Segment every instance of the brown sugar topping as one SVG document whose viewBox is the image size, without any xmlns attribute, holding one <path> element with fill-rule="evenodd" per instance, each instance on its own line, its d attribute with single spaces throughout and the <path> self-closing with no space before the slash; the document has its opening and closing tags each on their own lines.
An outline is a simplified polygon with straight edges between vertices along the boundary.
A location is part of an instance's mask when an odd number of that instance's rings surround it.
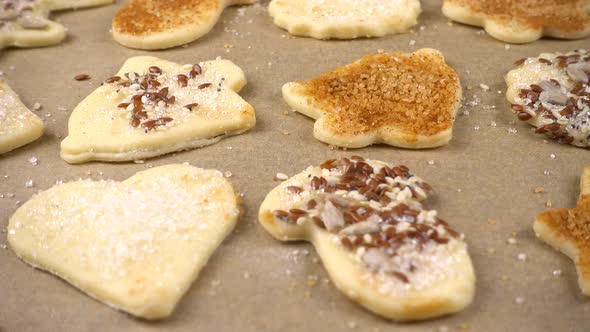
<svg viewBox="0 0 590 332">
<path fill-rule="evenodd" d="M 119 11 L 114 18 L 113 25 L 118 32 L 134 35 L 142 35 L 155 32 L 171 31 L 190 24 L 194 24 L 200 16 L 208 16 L 210 12 L 217 10 L 219 4 L 219 0 L 132 0 Z"/>
<path fill-rule="evenodd" d="M 419 52 L 411 54 L 398 53 L 369 55 L 350 65 L 342 67 L 309 81 L 301 82 L 303 89 L 302 93 L 310 97 L 315 107 L 320 108 L 330 121 L 326 121 L 336 134 L 360 134 L 376 130 L 382 127 L 393 126 L 408 133 L 429 136 L 451 128 L 460 87 L 457 74 L 452 68 L 445 64 L 442 56 L 430 53 Z"/>
<path fill-rule="evenodd" d="M 581 242 L 586 243 L 590 240 L 590 197 L 586 197 L 581 200 L 578 204 L 576 208 L 569 210 L 568 213 L 567 228 L 576 239 Z"/>
<path fill-rule="evenodd" d="M 576 31 L 583 30 L 590 22 L 590 16 L 584 11 L 584 6 L 588 6 L 588 0 L 453 0 L 449 2 L 470 8 L 476 12 L 492 16 L 496 19 L 507 21 L 516 20 L 532 28 L 538 29 L 543 28 L 551 28 L 566 31 Z"/>
</svg>

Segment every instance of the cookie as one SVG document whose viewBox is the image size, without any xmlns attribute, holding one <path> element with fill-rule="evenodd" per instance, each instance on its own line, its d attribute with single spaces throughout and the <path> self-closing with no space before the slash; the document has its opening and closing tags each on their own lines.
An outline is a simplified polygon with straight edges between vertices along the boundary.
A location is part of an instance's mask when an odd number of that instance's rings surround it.
<svg viewBox="0 0 590 332">
<path fill-rule="evenodd" d="M 510 43 L 528 43 L 536 41 L 544 36 L 565 39 L 574 39 L 583 38 L 590 35 L 590 2 L 586 0 L 444 0 L 442 9 L 445 16 L 455 21 L 466 24 L 483 27 L 488 34 L 499 40 Z"/>
<path fill-rule="evenodd" d="M 506 96 L 518 118 L 536 127 L 535 132 L 555 139 L 559 142 L 585 148 L 590 145 L 590 52 L 583 50 L 577 50 L 564 54 L 543 53 L 538 57 L 527 58 L 516 61 L 517 68 L 510 71 L 506 76 L 506 81 L 508 88 Z"/>
<path fill-rule="evenodd" d="M 420 0 L 397 0 L 393 1 L 373 0 L 358 1 L 342 0 L 300 0 L 296 1 L 284 0 L 272 0 L 269 6 L 269 13 L 276 25 L 287 30 L 294 35 L 307 36 L 319 39 L 351 39 L 365 37 L 378 37 L 390 34 L 401 33 L 406 31 L 417 23 L 417 19 L 421 12 Z"/>
<path fill-rule="evenodd" d="M 222 12 L 226 7 L 234 5 L 251 4 L 259 0 L 131 0 L 117 13 L 112 22 L 112 33 L 114 40 L 126 47 L 149 50 L 169 48 L 189 43 L 201 37 L 209 32 L 217 22 Z"/>
<path fill-rule="evenodd" d="M 3 79 L 0 79 L 0 154 L 10 151 L 34 141 L 43 135 L 44 125 L 41 119 L 36 115 L 26 108 L 18 96 L 8 85 Z"/>
<path fill-rule="evenodd" d="M 48 19 L 49 15 L 51 11 L 73 9 L 110 4 L 114 0 L 0 0 L 0 49 L 6 47 L 39 47 L 57 44 L 64 40 L 66 35 L 66 30 L 64 26 Z"/>
<path fill-rule="evenodd" d="M 590 243 L 587 241 L 590 236 L 590 167 L 585 168 L 581 177 L 581 190 L 578 202 L 576 208 L 570 209 L 556 209 L 544 212 L 538 216 L 534 222 L 533 227 L 536 234 L 539 238 L 557 250 L 563 253 L 573 260 L 576 266 L 578 274 L 578 282 L 581 289 L 584 294 L 590 296 Z"/>
<path fill-rule="evenodd" d="M 230 61 L 218 59 L 193 65 L 182 65 L 152 57 L 144 56 L 129 58 L 116 76 L 110 78 L 75 108 L 70 117 L 68 126 L 69 134 L 61 143 L 61 158 L 70 163 L 80 163 L 92 160 L 113 161 L 128 161 L 148 158 L 172 152 L 200 147 L 213 144 L 226 137 L 243 133 L 256 125 L 254 109 L 236 93 L 247 83 L 242 70 Z"/>
<path fill-rule="evenodd" d="M 260 208 L 259 220 L 263 227 L 275 238 L 282 241 L 306 240 L 312 242 L 335 286 L 353 301 L 386 318 L 402 321 L 426 319 L 462 310 L 471 303 L 474 295 L 475 276 L 463 237 L 437 216 L 437 211 L 424 209 L 422 203 L 433 192 L 431 187 L 403 166 L 392 166 L 387 163 L 355 157 L 324 161 L 319 167 L 311 167 L 282 183 L 268 194 Z"/>
<path fill-rule="evenodd" d="M 311 80 L 288 83 L 283 86 L 283 97 L 291 108 L 316 120 L 314 127 L 314 135 L 318 140 L 332 145 L 349 148 L 359 148 L 379 143 L 412 149 L 437 147 L 447 144 L 452 137 L 452 128 L 462 95 L 462 89 L 457 73 L 445 63 L 444 57 L 439 51 L 431 49 L 422 49 L 410 54 L 397 53 L 368 55 L 357 61 Z"/>
<path fill-rule="evenodd" d="M 10 219 L 8 229 L 8 241 L 16 255 L 31 266 L 47 271 L 65 280 L 88 295 L 112 307 L 146 319 L 161 319 L 170 315 L 180 299 L 197 277 L 214 251 L 235 226 L 239 214 L 238 197 L 232 186 L 219 171 L 201 169 L 187 165 L 167 165 L 143 171 L 122 182 L 81 180 L 58 185 L 34 196 L 19 208 Z"/>
</svg>

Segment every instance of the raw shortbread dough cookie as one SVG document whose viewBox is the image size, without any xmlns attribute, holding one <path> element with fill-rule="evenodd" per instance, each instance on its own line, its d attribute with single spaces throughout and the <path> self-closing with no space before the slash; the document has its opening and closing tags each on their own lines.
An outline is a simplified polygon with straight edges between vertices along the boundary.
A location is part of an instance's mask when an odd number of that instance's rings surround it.
<svg viewBox="0 0 590 332">
<path fill-rule="evenodd" d="M 169 316 L 182 296 L 189 288 L 214 251 L 235 226 L 239 214 L 238 199 L 233 187 L 218 171 L 201 169 L 187 165 L 168 165 L 141 172 L 122 182 L 81 180 L 59 185 L 34 196 L 14 213 L 8 225 L 8 240 L 16 255 L 32 266 L 55 274 L 99 301 L 136 316 L 148 319 L 160 319 Z"/>
<path fill-rule="evenodd" d="M 39 47 L 57 44 L 64 40 L 66 35 L 65 27 L 48 19 L 50 12 L 58 10 L 73 9 L 110 4 L 114 0 L 0 0 L 0 48 L 12 46 L 17 47 Z"/>
<path fill-rule="evenodd" d="M 576 208 L 570 209 L 558 209 L 547 211 L 539 215 L 535 221 L 533 227 L 536 234 L 540 239 L 566 255 L 575 262 L 578 273 L 578 282 L 581 289 L 584 294 L 590 296 L 590 243 L 588 240 L 590 237 L 590 167 L 586 167 L 581 177 L 581 191 Z"/>
<path fill-rule="evenodd" d="M 421 11 L 420 0 L 414 0 L 310 0 L 272 0 L 269 6 L 269 13 L 274 19 L 275 24 L 287 30 L 294 35 L 307 36 L 319 39 L 350 39 L 362 37 L 375 37 L 404 32 L 417 23 L 417 19 Z"/>
<path fill-rule="evenodd" d="M 421 201 L 426 199 L 432 191 L 430 186 L 414 175 L 404 166 L 393 167 L 380 161 L 366 160 L 359 157 L 325 161 L 320 167 L 312 167 L 284 182 L 268 194 L 259 211 L 259 221 L 272 236 L 283 241 L 306 240 L 312 242 L 318 253 L 335 286 L 355 302 L 384 317 L 402 321 L 425 319 L 459 311 L 471 303 L 474 295 L 475 276 L 463 237 L 438 218 L 436 211 L 423 209 Z"/>
<path fill-rule="evenodd" d="M 43 135 L 44 127 L 42 120 L 36 115 L 26 108 L 17 95 L 8 85 L 3 79 L 0 79 L 0 154 L 7 152 L 27 144 L 37 139 Z"/>
<path fill-rule="evenodd" d="M 130 57 L 117 75 L 109 79 L 75 108 L 69 120 L 69 134 L 61 144 L 61 157 L 69 163 L 79 163 L 91 160 L 116 161 L 127 161 L 148 158 L 172 152 L 214 144 L 225 137 L 243 133 L 255 125 L 254 109 L 236 93 L 247 83 L 242 70 L 230 61 L 218 59 L 193 65 L 182 65 L 152 57 Z"/>
<path fill-rule="evenodd" d="M 574 39 L 583 38 L 590 35 L 590 0 L 444 0 L 442 9 L 445 16 L 460 23 L 484 27 L 485 31 L 493 37 L 502 41 L 513 43 L 527 43 L 535 41 L 545 36 L 566 39 Z"/>
<path fill-rule="evenodd" d="M 462 90 L 457 73 L 445 63 L 444 57 L 439 51 L 432 49 L 422 49 L 410 54 L 400 52 L 365 56 L 360 60 L 308 81 L 286 83 L 282 88 L 284 100 L 295 110 L 317 120 L 314 126 L 314 137 L 323 142 L 341 147 L 359 148 L 378 143 L 413 149 L 438 147 L 447 144 L 452 137 L 452 129 L 456 112 L 460 106 Z"/>
<path fill-rule="evenodd" d="M 117 13 L 113 20 L 112 27 L 113 38 L 119 43 L 130 48 L 145 49 L 149 50 L 170 48 L 188 43 L 197 39 L 208 33 L 217 22 L 223 10 L 229 6 L 255 3 L 259 0 L 131 0 Z"/>
<path fill-rule="evenodd" d="M 506 81 L 508 88 L 506 96 L 518 118 L 536 127 L 536 133 L 544 134 L 562 143 L 587 148 L 590 144 L 590 53 L 585 50 L 578 50 L 565 54 L 542 53 L 539 57 L 528 58 L 517 61 L 517 68 L 509 72 L 506 76 Z"/>
</svg>

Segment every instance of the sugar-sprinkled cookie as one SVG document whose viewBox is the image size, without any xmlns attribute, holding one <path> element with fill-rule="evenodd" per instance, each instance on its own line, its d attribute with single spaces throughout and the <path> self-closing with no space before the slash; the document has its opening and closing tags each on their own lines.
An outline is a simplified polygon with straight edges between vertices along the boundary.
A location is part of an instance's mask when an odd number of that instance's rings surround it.
<svg viewBox="0 0 590 332">
<path fill-rule="evenodd" d="M 547 211 L 539 215 L 536 219 L 533 226 L 535 232 L 538 237 L 545 242 L 566 255 L 574 261 L 578 272 L 578 283 L 583 293 L 590 296 L 590 183 L 590 167 L 586 167 L 581 177 L 581 190 L 578 202 L 576 207 L 572 209 L 558 209 Z"/>
<path fill-rule="evenodd" d="M 318 167 L 312 167 L 282 183 L 270 192 L 260 207 L 259 220 L 263 227 L 274 237 L 283 241 L 306 240 L 312 242 L 335 286 L 355 302 L 384 317 L 402 321 L 426 319 L 462 310 L 471 303 L 474 295 L 475 276 L 463 237 L 437 216 L 437 211 L 424 209 L 422 203 L 433 192 L 431 187 L 403 166 L 392 166 L 383 162 L 365 159 L 356 156 L 349 159 L 331 160 L 325 161 Z"/>
<path fill-rule="evenodd" d="M 254 109 L 236 93 L 247 83 L 242 70 L 230 61 L 218 59 L 193 65 L 182 65 L 152 57 L 143 56 L 128 59 L 116 76 L 110 78 L 75 108 L 69 120 L 69 134 L 61 143 L 61 157 L 69 163 L 79 163 L 92 160 L 115 161 L 126 161 L 148 158 L 172 152 L 200 147 L 216 143 L 224 137 L 240 134 L 252 128 L 256 123 Z"/>
<path fill-rule="evenodd" d="M 36 115 L 26 108 L 18 96 L 8 85 L 3 79 L 0 79 L 0 154 L 7 152 L 27 144 L 37 139 L 43 135 L 44 127 L 42 120 Z"/>
<path fill-rule="evenodd" d="M 583 38 L 590 35 L 590 1 L 586 0 L 444 0 L 442 11 L 448 18 L 461 23 L 483 27 L 488 34 L 497 39 L 511 43 L 527 43 L 535 41 L 545 36 L 566 39 L 574 39 Z"/>
<path fill-rule="evenodd" d="M 15 254 L 31 266 L 50 272 L 63 279 L 97 300 L 115 308 L 146 319 L 161 319 L 170 315 L 180 299 L 189 288 L 214 251 L 235 226 L 240 212 L 238 206 L 239 198 L 232 186 L 219 171 L 201 169 L 187 165 L 167 165 L 143 171 L 122 182 L 81 180 L 58 185 L 34 196 L 19 208 L 10 219 L 8 230 L 8 241 Z"/>
<path fill-rule="evenodd" d="M 131 0 L 117 13 L 113 20 L 112 27 L 113 38 L 119 43 L 130 48 L 145 49 L 165 49 L 185 44 L 193 41 L 208 33 L 217 22 L 223 10 L 228 6 L 254 3 L 259 0 Z"/>
<path fill-rule="evenodd" d="M 73 9 L 110 4 L 114 0 L 0 0 L 0 48 L 13 46 L 16 47 L 39 47 L 57 44 L 64 40 L 66 35 L 66 30 L 64 26 L 48 19 L 49 15 L 51 11 Z"/>
<path fill-rule="evenodd" d="M 417 23 L 417 19 L 421 11 L 420 0 L 414 0 L 329 0 L 300 0 L 296 1 L 284 0 L 272 0 L 269 6 L 269 13 L 274 19 L 275 24 L 287 30 L 294 35 L 307 36 L 319 39 L 349 39 L 365 37 L 379 37 L 384 35 L 404 32 Z"/>
<path fill-rule="evenodd" d="M 351 148 L 359 148 L 374 144 L 381 143 L 407 148 L 431 148 L 447 144 L 452 137 L 452 131 L 455 115 L 460 105 L 462 90 L 457 73 L 445 63 L 444 57 L 439 51 L 431 49 L 422 49 L 410 54 L 399 52 L 394 53 L 369 55 L 349 65 L 341 67 L 311 80 L 288 83 L 283 86 L 283 98 L 295 110 L 316 120 L 314 127 L 314 136 L 320 141 L 337 146 Z"/>
<path fill-rule="evenodd" d="M 590 147 L 590 53 L 585 50 L 577 50 L 564 54 L 543 53 L 538 57 L 527 58 L 516 61 L 517 68 L 510 71 L 506 76 L 506 81 L 508 88 L 506 96 L 518 118 L 536 127 L 535 133 L 544 134 L 562 143 L 583 147 Z"/>
</svg>

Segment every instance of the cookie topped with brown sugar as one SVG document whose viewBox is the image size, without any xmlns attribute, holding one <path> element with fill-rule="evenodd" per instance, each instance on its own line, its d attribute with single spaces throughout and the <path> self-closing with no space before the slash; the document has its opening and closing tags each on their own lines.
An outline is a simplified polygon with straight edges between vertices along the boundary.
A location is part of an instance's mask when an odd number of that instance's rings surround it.
<svg viewBox="0 0 590 332">
<path fill-rule="evenodd" d="M 542 240 L 569 257 L 575 262 L 578 273 L 578 283 L 583 293 L 590 296 L 590 245 L 589 241 L 590 237 L 590 167 L 586 167 L 581 177 L 581 191 L 577 206 L 572 209 L 558 209 L 547 211 L 539 215 L 535 221 L 533 226 L 536 234 Z"/>
<path fill-rule="evenodd" d="M 511 43 L 526 43 L 535 41 L 544 36 L 557 38 L 570 39 L 582 38 L 590 35 L 590 0 L 445 0 L 443 4 L 443 13 L 449 18 L 458 22 L 482 27 L 494 38 Z"/>
<path fill-rule="evenodd" d="M 114 17 L 112 25 L 113 36 L 115 40 L 124 46 L 141 49 L 164 49 L 188 43 L 197 39 L 209 32 L 218 20 L 224 8 L 228 6 L 253 3 L 259 0 L 131 0 Z"/>
<path fill-rule="evenodd" d="M 369 55 L 349 65 L 341 67 L 311 80 L 288 83 L 283 86 L 283 97 L 293 109 L 317 120 L 314 127 L 314 136 L 325 143 L 348 148 L 359 148 L 374 144 L 381 143 L 407 148 L 431 148 L 447 144 L 451 138 L 455 114 L 459 108 L 462 91 L 457 73 L 445 63 L 444 57 L 439 51 L 432 49 L 422 49 L 410 54 L 399 52 L 384 54 Z"/>
</svg>

